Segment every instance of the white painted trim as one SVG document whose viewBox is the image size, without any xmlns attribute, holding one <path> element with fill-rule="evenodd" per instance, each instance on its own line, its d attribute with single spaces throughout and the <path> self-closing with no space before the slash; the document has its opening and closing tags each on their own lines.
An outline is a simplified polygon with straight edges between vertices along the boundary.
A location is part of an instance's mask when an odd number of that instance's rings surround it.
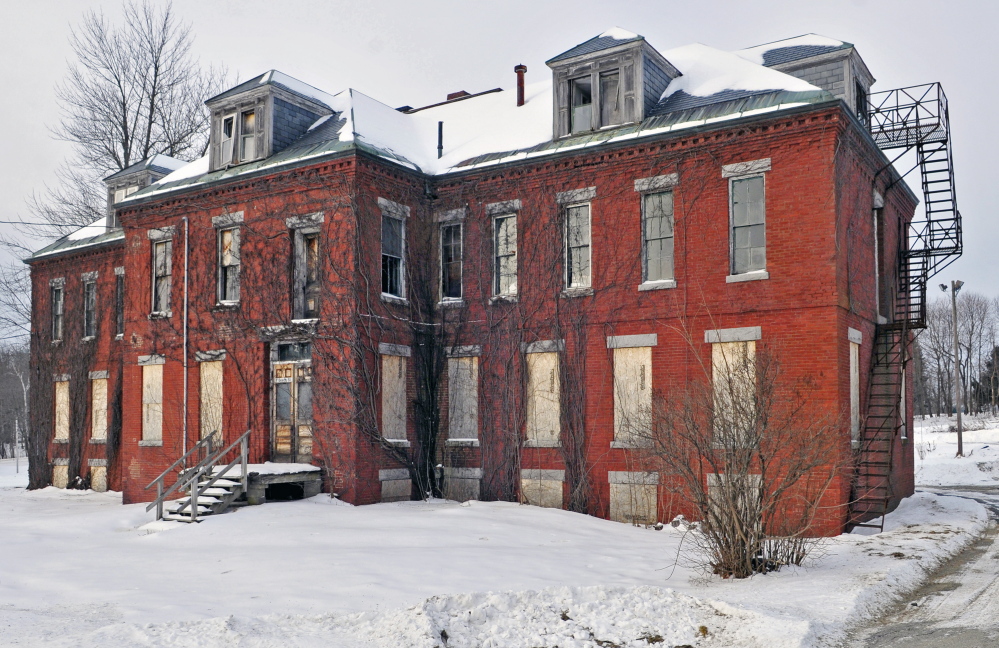
<svg viewBox="0 0 999 648">
<path fill-rule="evenodd" d="M 726 283 L 737 283 L 751 281 L 765 280 L 769 279 L 769 272 L 765 270 L 757 270 L 744 273 L 726 276 Z"/>
<path fill-rule="evenodd" d="M 853 328 L 848 328 L 848 337 L 847 335 L 849 341 L 858 344 L 863 344 L 863 336 L 862 332 Z"/>
<path fill-rule="evenodd" d="M 616 471 L 608 471 L 608 483 L 613 484 L 638 485 L 659 485 L 659 474 L 655 472 L 638 472 Z"/>
<path fill-rule="evenodd" d="M 762 159 L 724 165 L 722 167 L 722 178 L 728 178 L 761 173 L 771 170 L 771 158 L 764 158 Z"/>
<path fill-rule="evenodd" d="M 409 346 L 386 343 L 379 343 L 379 354 L 384 355 L 407 357 L 411 357 L 411 349 Z"/>
<path fill-rule="evenodd" d="M 657 345 L 658 341 L 657 334 L 638 334 L 635 335 L 608 336 L 606 341 L 608 349 L 625 348 L 652 347 Z"/>
<path fill-rule="evenodd" d="M 495 216 L 508 214 L 512 214 L 518 212 L 522 209 L 522 203 L 520 199 L 515 199 L 511 200 L 503 201 L 492 203 L 487 203 L 485 206 L 485 211 L 488 216 Z"/>
<path fill-rule="evenodd" d="M 656 176 L 637 179 L 634 182 L 634 190 L 637 192 L 652 192 L 664 189 L 673 188 L 679 184 L 678 172 Z"/>
<path fill-rule="evenodd" d="M 241 224 L 244 220 L 244 211 L 237 211 L 235 212 L 228 212 L 212 218 L 212 223 L 214 227 L 219 228 L 228 227 Z"/>
<path fill-rule="evenodd" d="M 406 220 L 410 215 L 410 207 L 404 205 L 378 196 L 377 203 L 383 214 Z"/>
<path fill-rule="evenodd" d="M 521 480 L 549 481 L 564 482 L 565 470 L 532 469 L 521 469 Z"/>
<path fill-rule="evenodd" d="M 404 468 L 400 468 L 398 469 L 380 469 L 378 476 L 380 481 L 389 481 L 410 480 L 411 476 L 408 470 Z"/>
<path fill-rule="evenodd" d="M 705 339 L 705 343 L 711 344 L 716 343 L 751 341 L 760 340 L 762 336 L 761 327 L 747 327 L 712 330 L 706 330 L 704 335 Z"/>
<path fill-rule="evenodd" d="M 559 352 L 564 351 L 565 347 L 564 340 L 546 340 L 529 343 L 521 343 L 521 349 L 523 353 L 540 353 Z"/>
<path fill-rule="evenodd" d="M 150 355 L 144 355 L 138 356 L 137 363 L 139 366 L 160 365 L 165 364 L 165 356 L 160 354 L 152 354 Z"/>
<path fill-rule="evenodd" d="M 574 203 L 590 201 L 596 197 L 596 187 L 587 187 L 584 188 L 560 192 L 556 193 L 556 203 L 564 205 Z"/>
</svg>

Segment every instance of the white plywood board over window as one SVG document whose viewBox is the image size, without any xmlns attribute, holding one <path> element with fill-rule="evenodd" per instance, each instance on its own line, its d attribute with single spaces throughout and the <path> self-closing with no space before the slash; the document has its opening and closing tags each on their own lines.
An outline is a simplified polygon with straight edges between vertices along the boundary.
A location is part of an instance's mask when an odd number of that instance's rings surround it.
<svg viewBox="0 0 999 648">
<path fill-rule="evenodd" d="M 526 427 L 527 441 L 532 445 L 550 447 L 558 446 L 561 426 L 560 399 L 560 380 L 558 354 L 553 352 L 545 353 L 530 353 L 526 355 L 528 376 L 526 397 L 527 403 L 527 418 Z"/>
<path fill-rule="evenodd" d="M 201 438 L 206 438 L 210 433 L 215 435 L 213 442 L 215 448 L 220 448 L 223 437 L 222 431 L 223 419 L 223 361 L 206 361 L 200 363 L 199 371 L 200 375 L 200 420 Z"/>
<path fill-rule="evenodd" d="M 382 355 L 382 432 L 385 439 L 406 440 L 406 357 L 398 355 Z"/>
<path fill-rule="evenodd" d="M 98 378 L 91 381 L 91 439 L 98 440 L 105 440 L 107 436 L 108 421 L 107 416 L 107 378 Z"/>
<path fill-rule="evenodd" d="M 62 380 L 55 382 L 55 440 L 68 441 L 69 437 L 70 405 L 69 400 L 69 380 Z"/>
<path fill-rule="evenodd" d="M 449 439 L 478 439 L 478 357 L 453 357 L 448 359 L 448 389 Z"/>
<path fill-rule="evenodd" d="M 652 392 L 651 347 L 614 348 L 614 440 L 619 443 L 629 445 L 641 445 L 649 440 L 651 425 L 651 396 Z"/>
<path fill-rule="evenodd" d="M 147 365 L 142 367 L 143 392 L 142 410 L 142 441 L 162 441 L 163 386 L 163 364 Z"/>
</svg>

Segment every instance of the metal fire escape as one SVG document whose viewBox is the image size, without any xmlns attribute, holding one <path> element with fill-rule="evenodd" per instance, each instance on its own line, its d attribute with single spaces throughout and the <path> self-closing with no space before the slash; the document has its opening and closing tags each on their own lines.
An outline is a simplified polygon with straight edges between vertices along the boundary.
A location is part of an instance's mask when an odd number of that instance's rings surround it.
<svg viewBox="0 0 999 648">
<path fill-rule="evenodd" d="M 903 407 L 905 370 L 911 355 L 912 331 L 925 328 L 926 290 L 929 279 L 958 258 L 962 252 L 961 216 L 956 203 L 947 99 L 939 82 L 876 93 L 870 96 L 867 120 L 873 139 L 882 150 L 899 151 L 889 167 L 914 148 L 917 164 L 892 182 L 898 182 L 916 168 L 920 169 L 924 208 L 922 217 L 900 227 L 898 251 L 892 297 L 891 319 L 877 325 L 867 393 L 867 412 L 861 428 L 851 500 L 850 521 L 853 526 L 866 526 L 883 529 L 884 517 L 894 497 L 892 478 L 893 450 L 898 436 L 906 433 Z M 880 517 L 880 523 L 869 522 Z"/>
</svg>

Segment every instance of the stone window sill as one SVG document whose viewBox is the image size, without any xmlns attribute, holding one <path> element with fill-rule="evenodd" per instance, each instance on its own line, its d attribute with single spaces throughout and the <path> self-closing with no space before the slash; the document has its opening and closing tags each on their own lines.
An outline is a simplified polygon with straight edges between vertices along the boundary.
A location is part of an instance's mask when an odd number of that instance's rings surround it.
<svg viewBox="0 0 999 648">
<path fill-rule="evenodd" d="M 490 298 L 490 304 L 503 303 L 515 303 L 519 302 L 517 294 L 504 294 L 500 295 L 496 295 Z"/>
<path fill-rule="evenodd" d="M 104 438 L 91 438 L 89 441 L 90 444 L 98 444 L 102 445 L 106 444 L 106 439 Z"/>
<path fill-rule="evenodd" d="M 51 343 L 54 346 L 59 346 L 62 344 L 63 340 L 61 339 L 55 339 L 57 340 L 52 340 Z"/>
<path fill-rule="evenodd" d="M 651 444 L 647 443 L 626 441 L 618 441 L 616 440 L 611 442 L 610 447 L 613 449 L 647 449 L 651 447 Z"/>
<path fill-rule="evenodd" d="M 69 439 L 67 438 L 55 438 L 52 443 L 61 444 L 67 444 L 69 443 Z"/>
<path fill-rule="evenodd" d="M 219 311 L 238 310 L 240 306 L 240 301 L 226 301 L 224 302 L 219 302 L 215 304 L 213 310 Z"/>
<path fill-rule="evenodd" d="M 461 298 L 442 299 L 437 305 L 440 308 L 460 308 L 465 306 L 465 301 Z"/>
<path fill-rule="evenodd" d="M 393 304 L 406 306 L 409 303 L 407 299 L 398 296 L 382 293 L 380 297 L 382 302 Z"/>
<path fill-rule="evenodd" d="M 411 446 L 410 442 L 405 439 L 394 439 L 382 438 L 388 444 L 395 447 L 408 448 Z"/>
<path fill-rule="evenodd" d="M 446 439 L 446 446 L 455 447 L 479 447 L 480 443 L 478 439 Z"/>
<path fill-rule="evenodd" d="M 161 319 L 167 319 L 172 317 L 172 311 L 167 311 L 165 312 L 152 312 L 148 315 L 148 319 L 152 320 Z"/>
<path fill-rule="evenodd" d="M 666 280 L 648 281 L 643 283 L 638 286 L 638 291 L 648 291 L 676 288 L 676 281 L 673 279 L 668 279 Z"/>
<path fill-rule="evenodd" d="M 544 442 L 533 439 L 526 439 L 523 444 L 523 447 L 530 448 L 557 448 L 561 447 L 561 443 L 557 441 L 553 442 Z"/>
<path fill-rule="evenodd" d="M 92 336 L 85 336 L 81 338 L 81 342 L 88 342 L 92 341 L 96 339 L 96 336 L 90 335 Z"/>
<path fill-rule="evenodd" d="M 124 338 L 124 334 L 122 333 L 120 333 L 115 335 L 114 340 L 118 341 L 122 341 Z"/>
<path fill-rule="evenodd" d="M 591 296 L 595 293 L 592 287 L 573 287 L 571 288 L 567 288 L 562 291 L 561 296 L 565 298 L 570 298 Z"/>
<path fill-rule="evenodd" d="M 162 440 L 140 440 L 138 443 L 139 447 L 162 447 L 163 443 Z"/>
<path fill-rule="evenodd" d="M 769 279 L 769 272 L 761 269 L 760 271 L 756 271 L 726 276 L 726 283 L 735 283 L 751 281 L 765 280 Z"/>
</svg>

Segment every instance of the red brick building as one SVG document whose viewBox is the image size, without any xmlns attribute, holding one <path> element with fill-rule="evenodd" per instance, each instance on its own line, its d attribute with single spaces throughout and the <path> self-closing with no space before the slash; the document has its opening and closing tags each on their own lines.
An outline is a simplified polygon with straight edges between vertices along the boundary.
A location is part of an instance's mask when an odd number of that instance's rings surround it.
<svg viewBox="0 0 999 648">
<path fill-rule="evenodd" d="M 322 468 L 326 488 L 356 505 L 419 497 L 428 492 L 458 499 L 501 499 L 568 508 L 623 521 L 650 522 L 693 510 L 648 449 L 657 407 L 682 400 L 690 384 L 715 383 L 729 362 L 778 357 L 783 381 L 796 386 L 807 421 L 822 421 L 832 442 L 815 531 L 828 534 L 888 509 L 913 490 L 908 351 L 912 329 L 920 326 L 926 277 L 961 250 L 958 215 L 920 239 L 915 198 L 880 149 L 898 144 L 908 124 L 870 99 L 871 75 L 851 44 L 812 35 L 732 53 L 697 45 L 659 53 L 640 36 L 613 29 L 548 61 L 553 79 L 526 85 L 519 65 L 515 91 L 457 92 L 438 105 L 393 109 L 351 89 L 333 96 L 271 70 L 205 102 L 213 114 L 209 155 L 184 166 L 161 156 L 109 177 L 109 216 L 31 256 L 33 296 L 34 429 L 50 434 L 54 484 L 120 488 L 125 502 L 152 500 L 147 484 L 207 435 L 229 443 L 249 431 L 250 461 L 313 463 Z"/>
</svg>

